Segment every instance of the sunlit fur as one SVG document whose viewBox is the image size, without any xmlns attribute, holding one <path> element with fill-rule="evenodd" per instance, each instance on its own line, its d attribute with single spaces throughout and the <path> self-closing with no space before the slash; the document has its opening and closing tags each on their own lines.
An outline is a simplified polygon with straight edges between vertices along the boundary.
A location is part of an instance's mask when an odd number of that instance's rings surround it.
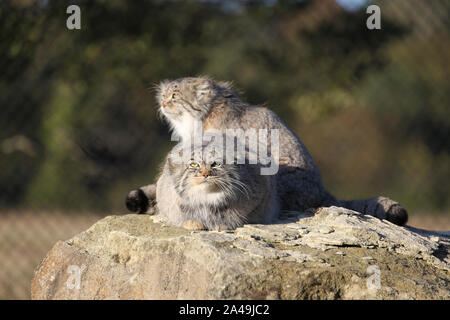
<svg viewBox="0 0 450 320">
<path fill-rule="evenodd" d="M 402 226 L 407 220 L 407 213 L 405 209 L 392 199 L 381 197 L 360 200 L 340 201 L 334 198 L 324 187 L 317 167 L 308 151 L 293 131 L 288 128 L 278 116 L 268 109 L 263 107 L 250 105 L 242 101 L 231 88 L 231 84 L 212 80 L 208 77 L 191 77 L 168 81 L 163 81 L 158 87 L 158 99 L 160 106 L 160 113 L 168 122 L 172 130 L 183 139 L 189 137 L 192 133 L 195 121 L 200 121 L 206 131 L 211 128 L 221 131 L 231 128 L 246 130 L 250 128 L 261 129 L 279 129 L 279 169 L 276 175 L 278 183 L 277 189 L 280 200 L 281 208 L 287 210 L 303 210 L 313 207 L 336 205 L 387 219 Z"/>
<path fill-rule="evenodd" d="M 228 96 L 235 94 L 231 90 L 231 83 L 227 82 L 214 82 L 208 77 L 202 77 L 194 78 L 188 77 L 170 81 L 166 80 L 157 85 L 156 96 L 159 106 L 158 110 L 161 117 L 167 120 L 171 129 L 182 138 L 187 136 L 192 132 L 195 120 L 201 121 L 205 118 L 216 101 L 225 95 Z"/>
<path fill-rule="evenodd" d="M 276 215 L 279 206 L 284 210 L 302 210 L 324 206 L 342 206 L 363 213 L 372 215 L 402 225 L 407 222 L 407 211 L 396 202 L 386 197 L 378 197 L 369 199 L 342 201 L 335 199 L 324 187 L 317 167 L 307 149 L 300 140 L 275 113 L 264 107 L 250 105 L 242 101 L 232 89 L 230 83 L 214 81 L 208 77 L 189 77 L 160 83 L 157 88 L 157 96 L 160 116 L 168 121 L 171 128 L 183 141 L 191 136 L 195 121 L 200 121 L 205 131 L 214 129 L 223 133 L 228 129 L 262 129 L 279 131 L 279 156 L 277 160 L 280 168 L 274 176 L 261 176 L 259 170 L 251 165 L 223 166 L 223 172 L 217 171 L 214 176 L 201 183 L 195 176 L 195 172 L 187 170 L 186 166 L 174 166 L 167 160 L 156 187 L 156 203 L 161 215 L 173 224 L 180 225 L 187 220 L 198 220 L 210 229 L 221 224 L 233 229 L 245 222 L 263 223 L 269 221 Z M 149 199 L 154 200 L 153 192 L 145 192 L 155 188 L 151 186 L 140 187 Z M 147 204 L 132 207 L 149 207 Z"/>
</svg>

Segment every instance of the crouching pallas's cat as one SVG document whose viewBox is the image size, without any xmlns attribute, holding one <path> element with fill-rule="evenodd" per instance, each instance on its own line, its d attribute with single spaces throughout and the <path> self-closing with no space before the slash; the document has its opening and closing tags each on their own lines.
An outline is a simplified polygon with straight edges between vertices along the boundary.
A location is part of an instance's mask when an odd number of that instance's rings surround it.
<svg viewBox="0 0 450 320">
<path fill-rule="evenodd" d="M 283 210 L 295 210 L 299 211 L 307 209 L 333 205 L 340 206 L 388 220 L 399 225 L 405 224 L 407 220 L 407 211 L 396 202 L 386 197 L 379 197 L 368 199 L 343 201 L 335 199 L 323 186 L 319 172 L 311 156 L 300 140 L 273 112 L 266 108 L 248 105 L 239 98 L 228 83 L 216 82 L 206 77 L 197 78 L 183 78 L 172 81 L 164 81 L 159 85 L 158 98 L 160 105 L 160 112 L 168 122 L 174 132 L 184 140 L 192 136 L 195 122 L 201 122 L 204 131 L 215 130 L 223 132 L 227 129 L 265 129 L 269 130 L 277 129 L 279 133 L 279 157 L 278 161 L 279 169 L 276 175 L 276 190 L 279 207 Z M 146 212 L 150 203 L 155 200 L 156 185 L 149 185 L 130 192 L 127 198 L 127 206 L 130 211 Z M 156 194 L 156 202 L 165 201 L 170 201 L 170 195 Z"/>
<path fill-rule="evenodd" d="M 169 223 L 191 229 L 201 229 L 218 230 L 233 229 L 247 223 L 268 223 L 279 214 L 279 205 L 277 196 L 275 175 L 260 175 L 260 164 L 239 164 L 235 162 L 227 163 L 223 157 L 215 157 L 213 151 L 201 146 L 198 155 L 192 150 L 189 158 L 185 161 L 180 161 L 174 156 L 175 152 L 170 152 L 166 159 L 162 172 L 156 184 L 156 194 L 158 214 Z"/>
</svg>

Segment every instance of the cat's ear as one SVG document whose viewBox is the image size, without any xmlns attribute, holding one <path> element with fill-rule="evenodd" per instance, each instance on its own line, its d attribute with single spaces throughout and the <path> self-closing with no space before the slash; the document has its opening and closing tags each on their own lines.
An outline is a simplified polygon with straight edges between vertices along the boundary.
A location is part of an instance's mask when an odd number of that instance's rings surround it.
<svg viewBox="0 0 450 320">
<path fill-rule="evenodd" d="M 179 156 L 179 151 L 176 146 L 173 150 L 170 151 L 166 158 L 167 163 L 168 167 L 170 173 L 173 173 L 175 166 L 175 164 Z"/>
<path fill-rule="evenodd" d="M 187 151 L 185 147 L 182 143 L 179 143 L 170 151 L 166 158 L 166 161 L 168 166 L 169 172 L 173 173 L 178 168 L 180 168 L 180 165 L 183 166 L 187 163 L 187 158 L 186 160 L 185 152 Z"/>
<path fill-rule="evenodd" d="M 200 99 L 209 96 L 212 92 L 214 85 L 213 81 L 207 78 L 202 78 L 197 81 L 194 85 L 195 90 L 197 98 Z"/>
<path fill-rule="evenodd" d="M 218 81 L 217 84 L 221 87 L 225 88 L 226 89 L 232 89 L 233 87 L 233 83 L 230 81 Z"/>
</svg>

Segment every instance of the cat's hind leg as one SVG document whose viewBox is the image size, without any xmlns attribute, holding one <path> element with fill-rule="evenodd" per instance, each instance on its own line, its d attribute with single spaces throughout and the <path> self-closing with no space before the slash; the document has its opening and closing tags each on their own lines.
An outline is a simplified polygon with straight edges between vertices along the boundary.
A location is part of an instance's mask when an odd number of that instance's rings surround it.
<svg viewBox="0 0 450 320">
<path fill-rule="evenodd" d="M 349 209 L 380 218 L 381 219 L 385 219 L 393 223 L 399 225 L 405 225 L 408 219 L 408 214 L 405 208 L 403 207 L 397 202 L 387 197 L 379 196 L 379 197 L 367 199 L 344 201 L 339 201 L 339 205 Z"/>
</svg>

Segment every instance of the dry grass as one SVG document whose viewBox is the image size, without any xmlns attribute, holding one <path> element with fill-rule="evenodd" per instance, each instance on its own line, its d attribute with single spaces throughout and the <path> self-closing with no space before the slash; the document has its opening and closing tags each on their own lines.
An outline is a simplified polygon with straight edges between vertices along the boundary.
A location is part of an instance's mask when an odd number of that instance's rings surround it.
<svg viewBox="0 0 450 320">
<path fill-rule="evenodd" d="M 53 212 L 25 211 L 0 212 L 0 259 L 1 263 L 0 276 L 0 299 L 29 299 L 30 285 L 34 270 L 46 254 L 58 240 L 65 240 L 86 229 L 103 216 L 99 214 L 88 214 Z M 411 215 L 409 225 L 419 228 L 434 230 L 450 230 L 450 214 L 419 215 Z"/>
</svg>

